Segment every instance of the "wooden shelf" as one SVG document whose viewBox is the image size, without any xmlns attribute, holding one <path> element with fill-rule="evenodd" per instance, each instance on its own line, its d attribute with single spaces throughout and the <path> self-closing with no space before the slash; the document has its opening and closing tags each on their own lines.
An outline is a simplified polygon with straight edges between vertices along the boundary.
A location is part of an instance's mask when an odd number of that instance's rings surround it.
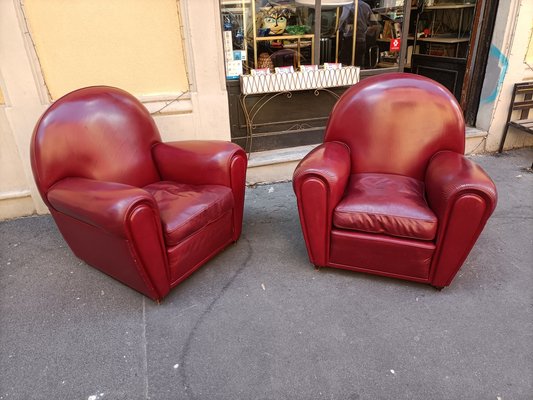
<svg viewBox="0 0 533 400">
<path fill-rule="evenodd" d="M 241 5 L 244 1 L 244 4 L 250 4 L 251 0 L 222 0 L 221 3 L 221 5 L 225 5 L 236 4 Z"/>
<path fill-rule="evenodd" d="M 384 68 L 397 67 L 398 65 L 398 63 L 396 63 L 380 61 L 377 65 L 377 67 Z"/>
<path fill-rule="evenodd" d="M 460 43 L 469 42 L 470 38 L 468 37 L 461 38 L 445 37 L 434 37 L 422 38 L 422 37 L 417 39 L 417 41 L 424 42 L 436 43 L 449 44 L 453 44 Z"/>
<path fill-rule="evenodd" d="M 464 58 L 467 51 L 468 44 L 470 40 L 471 25 L 476 4 L 459 3 L 459 0 L 455 0 L 455 3 L 439 4 L 424 7 L 421 14 L 417 14 L 417 21 L 415 25 L 419 30 L 419 22 L 422 20 L 430 21 L 428 28 L 432 36 L 426 37 L 415 37 L 414 42 L 415 47 L 418 43 L 425 45 L 419 50 L 430 55 L 438 56 L 433 48 L 439 45 L 450 45 L 446 47 L 453 47 L 453 53 L 455 58 Z M 456 31 L 452 32 L 448 29 L 443 29 L 445 18 L 449 18 L 454 22 L 449 24 L 455 27 Z M 439 56 L 452 56 L 447 49 L 445 54 Z M 426 15 L 425 17 L 421 17 L 422 13 Z"/>
<path fill-rule="evenodd" d="M 258 37 L 257 36 L 256 41 L 260 42 L 261 41 L 268 41 L 287 40 L 308 39 L 314 39 L 314 34 L 304 34 L 302 35 L 286 35 L 268 36 L 264 36 Z"/>
<path fill-rule="evenodd" d="M 430 10 L 449 9 L 456 9 L 471 8 L 475 7 L 475 4 L 441 4 L 443 5 L 426 6 L 425 5 L 424 10 Z"/>
<path fill-rule="evenodd" d="M 371 10 L 375 13 L 382 14 L 382 15 L 397 11 L 403 11 L 403 6 L 393 6 L 389 7 L 374 8 Z"/>
</svg>

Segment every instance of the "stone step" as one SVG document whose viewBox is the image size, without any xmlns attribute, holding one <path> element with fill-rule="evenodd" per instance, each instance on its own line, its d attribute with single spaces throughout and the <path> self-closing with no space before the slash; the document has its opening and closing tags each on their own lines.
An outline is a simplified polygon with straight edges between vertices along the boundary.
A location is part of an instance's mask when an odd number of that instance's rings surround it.
<svg viewBox="0 0 533 400">
<path fill-rule="evenodd" d="M 246 178 L 247 185 L 254 185 L 288 181 L 292 180 L 292 175 L 296 166 L 303 157 L 319 144 L 289 148 L 250 153 L 248 162 L 247 179 Z"/>
<path fill-rule="evenodd" d="M 478 154 L 486 152 L 485 146 L 487 137 L 489 132 L 473 127 L 466 127 L 465 148 L 465 154 L 469 155 L 470 154 Z"/>
</svg>

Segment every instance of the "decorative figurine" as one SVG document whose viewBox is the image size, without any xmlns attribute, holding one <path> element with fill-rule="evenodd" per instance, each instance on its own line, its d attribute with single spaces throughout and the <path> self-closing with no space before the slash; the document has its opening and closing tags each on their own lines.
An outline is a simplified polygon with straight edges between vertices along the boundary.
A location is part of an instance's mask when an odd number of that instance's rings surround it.
<svg viewBox="0 0 533 400">
<path fill-rule="evenodd" d="M 277 5 L 269 3 L 260 10 L 258 24 L 260 28 L 265 30 L 269 28 L 268 34 L 271 35 L 276 36 L 284 34 L 287 27 L 287 22 L 291 15 L 295 12 L 293 8 L 287 5 Z"/>
</svg>

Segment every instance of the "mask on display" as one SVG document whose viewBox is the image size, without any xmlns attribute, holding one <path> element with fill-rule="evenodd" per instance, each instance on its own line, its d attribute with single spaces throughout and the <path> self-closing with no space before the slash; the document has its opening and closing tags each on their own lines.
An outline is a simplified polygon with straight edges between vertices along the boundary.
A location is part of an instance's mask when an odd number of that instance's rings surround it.
<svg viewBox="0 0 533 400">
<path fill-rule="evenodd" d="M 287 27 L 287 22 L 292 13 L 292 9 L 286 6 L 280 5 L 274 5 L 269 3 L 266 7 L 264 7 L 261 11 L 262 22 L 260 26 L 264 33 L 268 32 L 268 35 L 282 35 L 285 31 Z"/>
</svg>

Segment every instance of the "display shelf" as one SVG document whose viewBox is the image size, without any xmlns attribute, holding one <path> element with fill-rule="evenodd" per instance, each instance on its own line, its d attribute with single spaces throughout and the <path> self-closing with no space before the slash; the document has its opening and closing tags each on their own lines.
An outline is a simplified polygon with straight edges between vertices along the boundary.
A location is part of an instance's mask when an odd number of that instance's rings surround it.
<svg viewBox="0 0 533 400">
<path fill-rule="evenodd" d="M 423 6 L 417 15 L 416 30 L 412 35 L 414 42 L 414 49 L 419 43 L 421 45 L 419 54 L 435 55 L 439 52 L 432 45 L 439 46 L 451 45 L 444 51 L 439 51 L 444 55 L 459 58 L 466 58 L 468 51 L 468 45 L 470 41 L 470 32 L 475 8 L 476 4 L 466 4 L 450 3 L 448 4 L 439 4 L 428 6 Z M 423 30 L 428 36 L 424 37 L 418 37 Z"/>
<path fill-rule="evenodd" d="M 380 61 L 379 63 L 378 61 L 377 67 L 382 68 L 388 68 L 397 67 L 398 65 L 398 63 L 394 63 L 390 62 Z"/>
<path fill-rule="evenodd" d="M 403 44 L 408 42 L 407 34 L 408 30 L 410 11 L 410 2 L 405 1 L 403 4 L 392 5 L 389 7 L 378 7 L 372 9 L 373 16 L 371 21 L 376 21 L 380 26 L 377 36 L 370 42 L 367 35 L 367 56 L 370 62 L 369 68 L 398 68 L 402 69 L 404 66 L 404 59 L 407 46 Z M 391 49 L 391 42 L 397 38 L 404 48 Z"/>
<path fill-rule="evenodd" d="M 349 1 L 343 0 L 345 1 L 333 0 L 322 0 L 321 5 L 322 9 L 328 9 L 340 7 L 347 5 L 349 5 L 354 2 L 353 1 Z M 310 7 L 312 8 L 315 7 L 315 0 L 296 0 L 296 4 L 299 5 Z"/>
<path fill-rule="evenodd" d="M 414 30 L 409 33 L 413 40 L 411 62 L 411 72 L 426 76 L 439 82 L 448 88 L 460 101 L 470 45 L 471 33 L 476 7 L 475 3 L 460 3 L 453 1 L 446 3 L 441 2 L 437 4 L 420 6 L 418 10 Z"/>
<path fill-rule="evenodd" d="M 429 37 L 425 38 L 421 37 L 423 38 L 418 38 L 417 41 L 422 42 L 440 43 L 445 44 L 454 44 L 458 43 L 469 42 L 470 38 L 468 37 L 461 38 L 439 37 Z"/>
<path fill-rule="evenodd" d="M 433 10 L 452 10 L 459 9 L 474 8 L 476 4 L 440 4 L 442 5 L 425 6 L 424 9 L 428 11 Z"/>
<path fill-rule="evenodd" d="M 277 41 L 286 40 L 309 39 L 314 39 L 314 35 L 312 34 L 303 34 L 301 35 L 288 35 L 270 36 L 258 37 L 257 36 L 256 41 Z"/>
</svg>

